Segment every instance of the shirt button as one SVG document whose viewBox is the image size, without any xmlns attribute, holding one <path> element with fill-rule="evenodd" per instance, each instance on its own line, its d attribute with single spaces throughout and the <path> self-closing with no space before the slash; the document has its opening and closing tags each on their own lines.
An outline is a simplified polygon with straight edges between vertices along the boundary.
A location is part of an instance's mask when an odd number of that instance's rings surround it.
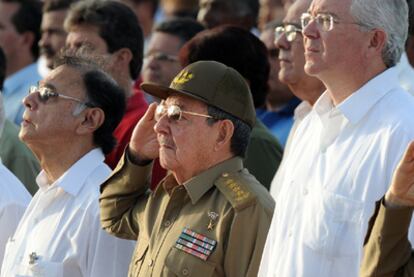
<svg viewBox="0 0 414 277">
<path fill-rule="evenodd" d="M 153 263 L 153 261 L 151 258 L 149 262 L 148 261 L 148 266 L 151 267 L 152 267 Z"/>
<path fill-rule="evenodd" d="M 303 190 L 303 195 L 307 195 L 308 194 L 308 190 L 309 189 L 305 188 Z"/>
<path fill-rule="evenodd" d="M 288 234 L 289 237 L 292 237 L 292 231 L 289 231 Z"/>
<path fill-rule="evenodd" d="M 185 276 L 187 276 L 189 273 L 188 269 L 184 268 L 182 271 L 182 274 Z"/>
<path fill-rule="evenodd" d="M 166 227 L 169 227 L 171 224 L 170 220 L 166 220 L 164 223 L 165 228 Z"/>
<path fill-rule="evenodd" d="M 228 173 L 224 173 L 223 172 L 222 177 L 228 177 L 230 175 Z"/>
</svg>

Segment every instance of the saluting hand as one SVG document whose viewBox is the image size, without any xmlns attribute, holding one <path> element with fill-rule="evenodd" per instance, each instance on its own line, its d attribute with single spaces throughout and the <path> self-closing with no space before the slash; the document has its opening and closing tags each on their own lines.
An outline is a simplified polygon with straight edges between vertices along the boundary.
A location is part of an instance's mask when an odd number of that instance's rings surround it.
<svg viewBox="0 0 414 277">
<path fill-rule="evenodd" d="M 152 160 L 158 157 L 159 153 L 159 146 L 156 134 L 154 130 L 154 126 L 156 123 L 154 116 L 155 111 L 157 107 L 157 103 L 151 103 L 146 112 L 134 128 L 129 146 L 130 154 L 135 162 L 140 161 Z"/>
<path fill-rule="evenodd" d="M 386 194 L 385 199 L 385 203 L 392 206 L 414 206 L 414 141 L 409 144 L 409 145 L 403 157 L 399 163 L 393 176 L 392 183 Z"/>
</svg>

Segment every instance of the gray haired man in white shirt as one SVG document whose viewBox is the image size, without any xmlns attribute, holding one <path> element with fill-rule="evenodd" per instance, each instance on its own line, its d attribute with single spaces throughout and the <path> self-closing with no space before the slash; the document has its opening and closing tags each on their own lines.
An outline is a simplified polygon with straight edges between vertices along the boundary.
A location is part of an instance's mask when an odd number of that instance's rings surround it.
<svg viewBox="0 0 414 277">
<path fill-rule="evenodd" d="M 300 123 L 292 138 L 289 153 L 284 162 L 284 175 L 278 181 L 279 190 L 276 196 L 276 207 L 260 267 L 259 276 L 358 276 L 364 240 L 369 220 L 374 210 L 375 202 L 383 196 L 386 191 L 393 172 L 408 143 L 414 139 L 414 98 L 400 87 L 396 65 L 404 48 L 408 26 L 408 10 L 406 0 L 314 0 L 307 12 L 302 14 L 301 21 L 305 52 L 305 72 L 321 80 L 327 89 L 314 105 L 312 110 Z"/>
<path fill-rule="evenodd" d="M 25 110 L 19 136 L 29 147 L 40 161 L 42 170 L 36 179 L 39 189 L 30 203 L 14 235 L 7 244 L 1 273 L 3 277 L 22 276 L 78 277 L 126 276 L 135 241 L 119 240 L 107 234 L 100 227 L 98 198 L 100 185 L 110 174 L 111 170 L 104 163 L 104 154 L 110 152 L 116 143 L 112 133 L 122 117 L 125 109 L 125 97 L 123 91 L 111 78 L 92 63 L 74 56 L 63 56 L 56 66 L 38 86 L 30 88 L 30 93 L 24 99 Z"/>
</svg>

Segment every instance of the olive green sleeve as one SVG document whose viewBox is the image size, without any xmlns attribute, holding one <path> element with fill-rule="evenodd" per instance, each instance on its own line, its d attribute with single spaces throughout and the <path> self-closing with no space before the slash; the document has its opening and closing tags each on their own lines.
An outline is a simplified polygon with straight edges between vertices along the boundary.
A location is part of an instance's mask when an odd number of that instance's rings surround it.
<svg viewBox="0 0 414 277">
<path fill-rule="evenodd" d="M 111 176 L 101 185 L 100 208 L 101 225 L 107 232 L 118 237 L 126 239 L 137 239 L 149 193 L 148 188 L 152 164 L 141 166 L 134 165 L 128 158 L 127 149 Z"/>
<path fill-rule="evenodd" d="M 256 277 L 257 275 L 264 246 L 272 218 L 273 208 L 265 208 L 257 203 L 239 211 L 235 211 L 233 222 L 229 231 L 229 240 L 226 245 L 226 250 L 224 264 L 225 276 L 232 277 L 246 276 L 247 277 Z"/>
<path fill-rule="evenodd" d="M 364 257 L 361 268 L 360 276 L 414 276 L 414 257 L 412 257 L 412 252 L 411 245 L 407 237 L 413 209 L 407 208 L 396 209 L 386 208 L 382 202 L 368 241 L 364 248 Z"/>
</svg>

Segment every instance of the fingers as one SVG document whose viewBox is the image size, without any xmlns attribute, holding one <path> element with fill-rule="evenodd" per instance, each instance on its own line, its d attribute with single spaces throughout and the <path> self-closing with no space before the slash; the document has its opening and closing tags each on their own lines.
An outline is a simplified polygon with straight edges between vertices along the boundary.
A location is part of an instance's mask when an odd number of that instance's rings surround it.
<svg viewBox="0 0 414 277">
<path fill-rule="evenodd" d="M 404 154 L 402 161 L 406 163 L 412 163 L 410 162 L 414 161 L 414 141 L 412 141 L 408 146 Z"/>
<path fill-rule="evenodd" d="M 150 121 L 154 120 L 155 112 L 156 109 L 158 105 L 155 103 L 151 103 L 148 108 L 146 112 L 143 117 L 144 121 Z"/>
</svg>

